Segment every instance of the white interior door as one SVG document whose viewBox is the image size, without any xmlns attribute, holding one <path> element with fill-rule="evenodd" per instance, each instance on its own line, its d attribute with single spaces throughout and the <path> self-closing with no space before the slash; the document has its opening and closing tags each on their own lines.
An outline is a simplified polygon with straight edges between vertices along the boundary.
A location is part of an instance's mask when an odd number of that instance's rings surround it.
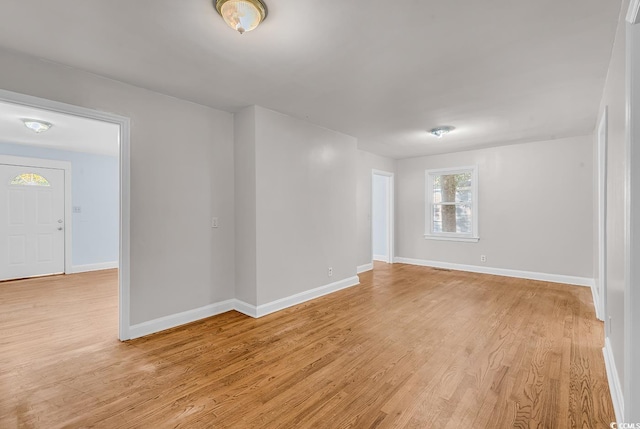
<svg viewBox="0 0 640 429">
<path fill-rule="evenodd" d="M 0 258 L 0 280 L 4 280 L 62 273 L 64 272 L 65 227 L 64 170 L 0 164 Z"/>
</svg>

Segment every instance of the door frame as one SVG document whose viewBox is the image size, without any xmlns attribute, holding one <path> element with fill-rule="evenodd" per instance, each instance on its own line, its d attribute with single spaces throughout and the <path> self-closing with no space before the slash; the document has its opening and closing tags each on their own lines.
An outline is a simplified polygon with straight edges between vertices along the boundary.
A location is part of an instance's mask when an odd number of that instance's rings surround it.
<svg viewBox="0 0 640 429">
<path fill-rule="evenodd" d="M 395 198 L 394 173 L 381 170 L 372 169 L 371 182 L 371 232 L 371 260 L 373 264 L 373 249 L 373 209 L 374 197 L 373 199 L 374 180 L 375 176 L 383 176 L 389 178 L 389 183 L 387 197 L 387 234 L 388 256 L 388 263 L 394 263 L 395 255 Z"/>
<path fill-rule="evenodd" d="M 91 119 L 114 124 L 119 126 L 119 193 L 120 203 L 119 226 L 119 291 L 118 304 L 119 319 L 118 338 L 122 341 L 130 339 L 130 195 L 130 118 L 106 112 L 32 96 L 13 92 L 0 89 L 0 101 Z"/>
<path fill-rule="evenodd" d="M 72 263 L 72 187 L 72 167 L 70 162 L 37 158 L 13 156 L 0 154 L 0 164 L 7 165 L 52 169 L 63 170 L 64 174 L 64 214 L 65 218 L 64 227 L 64 274 L 70 274 L 73 272 Z"/>
<path fill-rule="evenodd" d="M 597 319 L 606 321 L 606 295 L 607 291 L 606 286 L 606 268 L 607 264 L 606 253 L 607 240 L 606 227 L 607 182 L 606 178 L 607 174 L 608 121 L 608 106 L 605 106 L 598 127 L 596 136 L 597 140 L 597 177 L 598 183 L 597 187 L 598 195 L 598 285 L 594 290 L 594 301 Z"/>
</svg>

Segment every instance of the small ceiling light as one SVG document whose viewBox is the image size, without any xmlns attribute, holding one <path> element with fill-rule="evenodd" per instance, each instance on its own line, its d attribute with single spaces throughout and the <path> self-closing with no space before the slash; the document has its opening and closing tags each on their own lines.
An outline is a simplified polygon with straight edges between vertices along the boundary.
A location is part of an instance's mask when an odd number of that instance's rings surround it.
<svg viewBox="0 0 640 429">
<path fill-rule="evenodd" d="M 267 16 L 267 9 L 265 4 L 260 0 L 214 0 L 216 9 L 228 26 L 242 34 L 248 31 L 255 29 Z"/>
<path fill-rule="evenodd" d="M 440 138 L 454 130 L 455 130 L 455 127 L 451 126 L 442 126 L 431 129 L 429 132 L 438 138 Z"/>
<path fill-rule="evenodd" d="M 21 119 L 25 126 L 36 133 L 41 133 L 45 132 L 50 129 L 54 125 L 50 123 L 45 121 L 33 119 L 25 118 Z"/>
</svg>

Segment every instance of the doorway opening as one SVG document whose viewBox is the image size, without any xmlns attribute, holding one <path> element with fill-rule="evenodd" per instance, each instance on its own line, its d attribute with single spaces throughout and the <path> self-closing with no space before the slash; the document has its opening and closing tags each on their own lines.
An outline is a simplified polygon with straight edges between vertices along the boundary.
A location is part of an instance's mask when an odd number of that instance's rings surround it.
<svg viewBox="0 0 640 429">
<path fill-rule="evenodd" d="M 372 260 L 393 263 L 394 255 L 394 173 L 377 170 L 372 170 L 372 212 L 371 216 L 372 222 Z"/>
<path fill-rule="evenodd" d="M 9 207 L 7 216 L 0 216 L 0 245 L 9 250 L 0 254 L 0 278 L 8 280 L 43 276 L 54 274 L 71 274 L 117 268 L 118 290 L 118 339 L 129 340 L 129 215 L 130 211 L 129 194 L 129 119 L 121 116 L 7 91 L 0 90 L 0 108 L 4 112 L 0 121 L 0 181 L 0 198 L 3 206 Z M 40 133 L 26 126 L 25 118 L 40 120 L 52 123 L 51 129 Z M 59 284 L 61 277 L 49 277 Z M 40 282 L 47 282 L 49 278 L 43 277 Z M 112 280 L 117 274 L 112 270 Z"/>
</svg>

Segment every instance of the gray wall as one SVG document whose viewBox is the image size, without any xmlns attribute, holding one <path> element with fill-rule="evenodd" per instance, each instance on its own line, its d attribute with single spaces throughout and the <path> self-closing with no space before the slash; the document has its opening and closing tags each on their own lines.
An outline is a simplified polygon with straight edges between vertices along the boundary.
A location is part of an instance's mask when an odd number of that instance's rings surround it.
<svg viewBox="0 0 640 429">
<path fill-rule="evenodd" d="M 607 194 L 606 221 L 607 241 L 606 245 L 607 261 L 606 291 L 607 315 L 611 318 L 605 322 L 612 348 L 619 379 L 624 381 L 624 279 L 625 231 L 625 166 L 627 162 L 625 150 L 626 142 L 626 121 L 625 52 L 626 48 L 625 33 L 625 23 L 621 21 L 617 33 L 600 109 L 600 116 L 607 105 L 608 109 Z M 625 7 L 623 13 L 627 12 Z"/>
<path fill-rule="evenodd" d="M 522 144 L 442 155 L 399 160 L 396 188 L 398 257 L 551 274 L 593 278 L 592 254 L 593 250 L 593 168 L 592 135 L 551 141 Z M 479 183 L 479 243 L 472 243 L 428 240 L 424 239 L 425 227 L 425 169 L 467 166 L 478 165 Z M 480 263 L 480 255 L 487 255 L 487 263 Z"/>
<path fill-rule="evenodd" d="M 629 108 L 629 120 L 627 128 L 628 136 L 627 142 L 629 156 L 628 165 L 630 166 L 627 181 L 628 185 L 627 218 L 627 241 L 626 270 L 627 280 L 625 284 L 625 315 L 624 330 L 625 352 L 624 383 L 625 421 L 640 422 L 640 365 L 638 365 L 638 356 L 640 356 L 640 301 L 640 149 L 640 86 L 637 78 L 640 74 L 640 24 L 628 25 L 626 34 L 630 55 L 627 71 L 630 75 Z"/>
<path fill-rule="evenodd" d="M 355 171 L 356 139 L 258 106 L 251 106 L 235 114 L 236 240 L 236 297 L 245 303 L 257 306 L 265 304 L 354 276 L 356 269 L 356 221 L 355 210 L 356 176 Z M 328 276 L 328 267 L 333 267 L 333 276 Z"/>
<path fill-rule="evenodd" d="M 232 298 L 234 294 L 234 184 L 233 161 L 233 115 L 148 91 L 67 67 L 5 51 L 0 51 L 0 88 L 21 93 L 117 114 L 131 118 L 131 323 L 135 324 Z M 220 229 L 211 229 L 210 224 L 212 215 L 220 217 Z"/>
<path fill-rule="evenodd" d="M 356 276 L 356 173 L 354 168 L 356 161 L 356 139 L 261 107 L 255 107 L 256 150 L 256 215 L 257 281 L 258 285 L 257 304 L 261 305 L 311 289 Z M 333 267 L 333 277 L 328 277 L 328 267 Z"/>
<path fill-rule="evenodd" d="M 372 193 L 372 170 L 374 169 L 394 173 L 396 172 L 396 160 L 374 154 L 361 150 L 357 150 L 356 159 L 357 182 L 356 203 L 357 231 L 357 265 L 360 266 L 368 264 L 372 262 L 372 230 L 371 215 Z"/>
<path fill-rule="evenodd" d="M 250 106 L 234 115 L 234 141 L 235 207 L 235 238 L 236 242 L 235 255 L 236 260 L 235 297 L 251 305 L 257 306 L 256 224 L 256 147 L 255 106 Z"/>
</svg>

